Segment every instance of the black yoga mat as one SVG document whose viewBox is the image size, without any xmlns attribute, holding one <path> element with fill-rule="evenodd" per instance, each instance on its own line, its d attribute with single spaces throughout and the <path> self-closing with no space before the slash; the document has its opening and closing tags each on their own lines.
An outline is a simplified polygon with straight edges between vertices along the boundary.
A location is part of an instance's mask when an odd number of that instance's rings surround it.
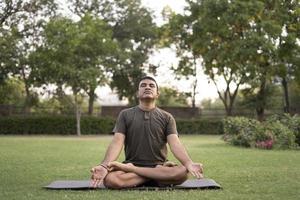
<svg viewBox="0 0 300 200">
<path fill-rule="evenodd" d="M 208 179 L 204 178 L 206 179 L 194 179 L 188 180 L 183 183 L 179 185 L 172 186 L 154 187 L 148 187 L 144 186 L 128 188 L 124 188 L 124 189 L 129 190 L 163 190 L 184 189 L 221 189 L 221 186 L 212 179 Z M 55 181 L 48 185 L 43 188 L 58 190 L 63 189 L 79 190 L 96 189 L 107 189 L 106 187 L 102 185 L 96 188 L 90 187 L 90 180 L 58 180 L 60 181 Z"/>
</svg>

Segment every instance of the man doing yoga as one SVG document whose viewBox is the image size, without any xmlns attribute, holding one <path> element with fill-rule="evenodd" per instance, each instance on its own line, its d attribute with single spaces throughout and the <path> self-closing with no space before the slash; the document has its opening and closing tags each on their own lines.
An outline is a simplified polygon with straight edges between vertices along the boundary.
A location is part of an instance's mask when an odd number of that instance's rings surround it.
<svg viewBox="0 0 300 200">
<path fill-rule="evenodd" d="M 182 184 L 187 178 L 190 172 L 195 178 L 203 178 L 203 168 L 201 163 L 194 163 L 191 159 L 178 137 L 175 120 L 171 114 L 156 107 L 155 102 L 159 95 L 158 86 L 154 78 L 147 76 L 140 80 L 137 93 L 140 105 L 121 111 L 119 115 L 113 130 L 114 134 L 112 141 L 109 146 L 102 162 L 91 169 L 91 186 L 96 187 L 102 184 L 109 188 L 123 188 L 134 187 L 140 185 L 155 184 L 156 186 L 168 184 Z M 177 165 L 167 161 L 167 143 L 175 157 L 180 161 L 181 165 Z M 122 163 L 116 161 L 124 145 L 125 153 L 125 161 Z"/>
</svg>

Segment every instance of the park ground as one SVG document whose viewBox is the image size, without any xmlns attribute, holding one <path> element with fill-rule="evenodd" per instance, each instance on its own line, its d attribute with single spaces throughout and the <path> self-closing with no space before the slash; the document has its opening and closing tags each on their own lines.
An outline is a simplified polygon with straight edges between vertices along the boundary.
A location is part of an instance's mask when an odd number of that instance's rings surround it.
<svg viewBox="0 0 300 200">
<path fill-rule="evenodd" d="M 0 191 L 1 199 L 9 200 L 30 199 L 77 199 L 81 200 L 96 199 L 164 199 L 223 199 L 300 199 L 300 151 L 294 150 L 272 150 L 250 149 L 231 146 L 222 141 L 220 136 L 202 135 L 184 135 L 180 137 L 194 161 L 203 162 L 205 169 L 205 177 L 213 179 L 223 186 L 223 190 L 151 191 L 127 191 L 105 190 L 70 191 L 71 190 L 59 191 L 48 190 L 41 188 L 55 180 L 85 180 L 90 178 L 89 169 L 101 160 L 112 136 L 84 136 L 80 137 L 70 136 L 19 136 L 0 136 Z M 174 159 L 170 153 L 170 161 Z M 120 160 L 124 159 L 122 154 Z"/>
</svg>

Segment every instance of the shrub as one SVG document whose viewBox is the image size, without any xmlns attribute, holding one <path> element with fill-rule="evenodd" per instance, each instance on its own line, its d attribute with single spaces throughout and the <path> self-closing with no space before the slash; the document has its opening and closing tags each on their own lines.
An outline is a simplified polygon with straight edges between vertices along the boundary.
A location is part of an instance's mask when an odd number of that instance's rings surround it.
<svg viewBox="0 0 300 200">
<path fill-rule="evenodd" d="M 283 124 L 279 122 L 267 122 L 265 125 L 265 127 L 266 131 L 271 133 L 274 137 L 274 146 L 277 148 L 285 149 L 290 148 L 295 148 L 296 146 L 295 140 L 296 138 L 294 134 L 291 129 L 290 129 L 286 126 Z"/>
<path fill-rule="evenodd" d="M 243 117 L 229 117 L 224 120 L 224 134 L 223 139 L 228 142 L 234 144 L 232 145 L 236 145 L 248 147 L 253 147 L 255 146 L 257 141 L 262 141 L 268 138 L 264 133 L 261 124 L 256 120 Z"/>
<path fill-rule="evenodd" d="M 259 148 L 270 149 L 274 147 L 283 149 L 290 148 L 295 148 L 299 139 L 299 124 L 300 120 L 296 117 L 291 117 L 287 115 L 281 116 L 273 116 L 266 121 L 267 122 L 261 123 L 254 119 L 250 119 L 243 117 L 236 117 L 226 118 L 223 123 L 224 123 L 224 134 L 223 139 L 231 144 L 236 145 L 247 147 L 255 147 Z"/>
<path fill-rule="evenodd" d="M 223 135 L 224 140 L 235 145 L 243 146 L 247 147 L 251 147 L 255 146 L 256 140 L 256 136 L 258 133 L 260 129 L 260 123 L 256 120 L 243 117 L 229 117 L 224 120 L 224 137 Z M 261 133 L 258 134 L 261 135 Z"/>
<path fill-rule="evenodd" d="M 289 129 L 290 129 L 295 136 L 295 143 L 300 146 L 300 117 L 296 115 L 292 116 L 288 114 L 276 114 L 267 119 L 267 123 L 280 123 L 284 125 Z"/>
<path fill-rule="evenodd" d="M 300 117 L 298 116 L 294 116 L 293 119 L 293 121 L 291 129 L 292 129 L 294 133 L 296 138 L 295 142 L 296 142 L 299 147 L 300 145 Z"/>
</svg>

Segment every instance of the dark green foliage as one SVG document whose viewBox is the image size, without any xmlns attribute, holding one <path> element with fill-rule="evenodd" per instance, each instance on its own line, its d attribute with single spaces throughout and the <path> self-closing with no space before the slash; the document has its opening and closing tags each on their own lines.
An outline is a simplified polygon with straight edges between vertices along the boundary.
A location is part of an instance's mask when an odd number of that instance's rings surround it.
<svg viewBox="0 0 300 200">
<path fill-rule="evenodd" d="M 95 117 L 89 116 L 91 117 L 82 117 L 81 122 L 82 133 L 85 134 L 108 134 L 112 132 L 115 122 L 115 120 L 111 118 L 101 118 Z"/>
<path fill-rule="evenodd" d="M 180 106 L 184 107 L 185 105 L 187 108 L 188 104 L 187 102 L 188 94 L 186 93 L 177 91 L 177 90 L 172 88 L 166 87 L 160 87 L 159 90 L 160 94 L 158 99 L 157 101 L 157 105 L 160 106 Z"/>
<path fill-rule="evenodd" d="M 177 127 L 179 134 L 223 134 L 223 126 L 222 121 L 218 120 L 176 120 L 177 122 Z"/>
<path fill-rule="evenodd" d="M 282 124 L 292 131 L 296 138 L 295 137 L 295 141 L 300 147 L 300 117 L 295 115 L 293 117 L 287 114 L 281 114 L 283 115 L 277 114 L 279 115 L 274 115 L 266 120 L 270 123 L 274 123 L 273 124 L 277 122 Z"/>
<path fill-rule="evenodd" d="M 76 135 L 76 122 L 75 117 L 61 116 L 33 116 L 31 117 L 14 117 L 0 118 L 0 128 L 1 126 L 0 134 L 43 134 L 66 135 Z M 110 133 L 112 129 L 114 124 L 114 120 L 106 118 L 82 117 L 81 122 L 82 134 L 106 134 Z"/>
<path fill-rule="evenodd" d="M 223 139 L 234 145 L 249 147 L 253 147 L 264 148 L 268 149 L 273 148 L 284 149 L 297 147 L 297 143 L 299 146 L 299 138 L 300 122 L 300 118 L 296 116 L 292 117 L 286 114 L 284 115 L 274 115 L 262 123 L 256 120 L 242 117 L 228 118 L 224 120 L 224 135 Z"/>
<path fill-rule="evenodd" d="M 76 135 L 76 122 L 75 117 L 61 116 L 32 116 L 30 117 L 10 117 L 0 118 L 0 134 L 18 134 L 22 135 L 29 134 L 72 135 Z M 223 129 L 221 121 L 199 120 L 177 120 L 177 127 L 179 134 L 222 134 Z M 112 131 L 114 126 L 115 120 L 111 118 L 101 118 L 89 116 L 85 116 L 81 118 L 81 126 L 82 134 L 108 134 Z"/>
<path fill-rule="evenodd" d="M 286 126 L 283 124 L 279 122 L 274 122 L 270 123 L 266 123 L 266 131 L 267 131 L 274 136 L 274 147 L 277 148 L 284 149 L 289 148 L 293 148 L 296 146 L 295 143 L 295 136 L 291 129 L 290 129 Z"/>
<path fill-rule="evenodd" d="M 267 137 L 267 136 L 263 134 L 261 125 L 258 121 L 254 119 L 250 119 L 243 117 L 229 117 L 231 118 L 226 118 L 224 121 L 224 140 L 236 145 L 248 147 L 254 147 L 256 142 Z"/>
</svg>

